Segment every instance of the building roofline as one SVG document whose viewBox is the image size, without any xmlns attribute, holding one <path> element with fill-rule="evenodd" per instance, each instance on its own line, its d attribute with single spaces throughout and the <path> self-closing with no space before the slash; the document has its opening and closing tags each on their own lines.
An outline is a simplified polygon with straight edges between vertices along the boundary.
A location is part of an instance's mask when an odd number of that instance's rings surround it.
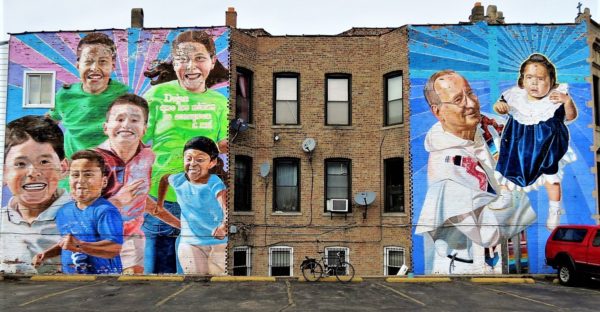
<svg viewBox="0 0 600 312">
<path fill-rule="evenodd" d="M 109 28 L 97 29 L 75 30 L 62 30 L 46 31 L 48 30 L 40 31 L 30 31 L 13 33 L 11 32 L 7 34 L 11 35 L 31 34 L 40 33 L 45 33 L 68 32 L 95 32 L 104 31 L 119 30 L 124 31 L 128 29 L 132 29 L 132 27 L 127 28 Z M 165 27 L 145 27 L 140 29 L 148 30 L 167 29 L 178 29 L 199 28 L 225 28 L 223 27 L 229 28 L 228 26 L 222 25 L 216 26 L 187 26 Z"/>
<path fill-rule="evenodd" d="M 508 26 L 523 25 L 545 25 L 549 26 L 572 25 L 578 25 L 579 23 L 572 22 L 570 23 L 513 23 L 493 24 L 489 24 L 484 21 L 479 22 L 475 23 L 469 22 L 450 23 L 430 24 L 408 24 L 403 26 L 458 26 L 471 25 L 475 25 L 479 23 L 485 23 L 489 26 L 498 27 Z"/>
<path fill-rule="evenodd" d="M 454 26 L 475 25 L 479 23 L 487 23 L 484 21 L 474 23 L 470 22 L 447 23 L 429 24 L 407 24 L 395 27 L 353 27 L 338 34 L 329 35 L 325 34 L 298 34 L 273 35 L 262 28 L 238 28 L 236 29 L 248 35 L 252 36 L 251 32 L 256 31 L 264 32 L 264 35 L 258 35 L 254 37 L 286 38 L 284 37 L 297 38 L 305 37 L 310 38 L 321 37 L 325 38 L 344 37 L 374 37 L 384 35 L 399 29 L 410 27 L 425 27 Z M 73 32 L 87 32 L 110 31 L 119 30 L 124 31 L 131 28 L 114 28 L 92 29 L 59 30 L 49 31 L 45 30 L 39 31 L 28 31 L 24 32 L 8 33 L 10 35 L 35 34 L 40 33 Z M 492 24 L 487 24 L 488 26 L 499 27 L 517 25 L 544 25 L 548 26 L 575 25 L 580 24 L 573 22 L 571 23 L 514 23 Z M 225 25 L 213 25 L 209 26 L 186 26 L 164 27 L 145 27 L 140 29 L 148 30 L 167 29 L 207 28 L 220 28 L 224 27 L 231 28 Z M 376 30 L 383 30 L 383 32 L 378 34 L 360 34 L 354 35 L 345 33 L 355 29 Z M 591 23 L 600 28 L 600 25 L 595 20 L 590 19 Z"/>
</svg>

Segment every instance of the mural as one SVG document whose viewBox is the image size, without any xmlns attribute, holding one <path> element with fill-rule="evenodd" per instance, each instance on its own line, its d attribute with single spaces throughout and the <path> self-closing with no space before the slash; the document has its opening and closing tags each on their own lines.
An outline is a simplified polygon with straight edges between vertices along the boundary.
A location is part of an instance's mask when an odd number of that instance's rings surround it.
<svg viewBox="0 0 600 312">
<path fill-rule="evenodd" d="M 411 150 L 413 174 L 414 225 L 413 246 L 414 272 L 422 274 L 463 274 L 546 273 L 555 272 L 544 263 L 544 246 L 550 231 L 560 224 L 594 224 L 595 202 L 593 196 L 595 178 L 590 169 L 594 166 L 591 108 L 586 105 L 591 98 L 590 86 L 585 79 L 591 75 L 585 25 L 508 25 L 496 26 L 480 23 L 472 25 L 409 26 L 409 49 L 411 93 Z"/>
<path fill-rule="evenodd" d="M 63 32 L 13 35 L 10 40 L 8 101 L 3 194 L 0 229 L 0 269 L 7 273 L 128 274 L 174 273 L 212 275 L 225 275 L 227 236 L 227 203 L 226 169 L 228 145 L 229 51 L 229 30 L 225 27 L 186 29 L 141 29 L 111 30 L 87 33 Z M 27 101 L 33 94 L 42 99 L 33 105 Z M 48 97 L 48 81 L 57 93 Z"/>
</svg>

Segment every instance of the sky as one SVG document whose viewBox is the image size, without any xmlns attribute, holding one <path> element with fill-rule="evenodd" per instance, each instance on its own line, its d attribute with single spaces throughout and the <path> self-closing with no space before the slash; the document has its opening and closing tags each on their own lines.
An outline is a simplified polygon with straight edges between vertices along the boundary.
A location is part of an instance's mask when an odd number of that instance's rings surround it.
<svg viewBox="0 0 600 312">
<path fill-rule="evenodd" d="M 225 12 L 228 7 L 236 7 L 238 28 L 263 28 L 274 35 L 322 34 L 327 35 L 337 34 L 353 27 L 397 27 L 408 24 L 452 24 L 468 20 L 474 0 L 293 0 L 194 0 L 115 0 L 95 1 L 73 0 L 0 0 L 3 4 L 0 8 L 0 41 L 8 40 L 6 33 L 69 30 L 87 30 L 112 28 L 123 29 L 130 26 L 130 13 L 132 8 L 143 8 L 145 17 L 144 27 L 216 26 L 225 25 Z M 485 1 L 481 0 L 482 6 L 495 5 L 504 13 L 506 23 L 573 23 L 577 13 L 577 3 L 582 2 L 582 8 L 589 7 L 595 21 L 600 21 L 600 0 L 505 0 Z"/>
</svg>

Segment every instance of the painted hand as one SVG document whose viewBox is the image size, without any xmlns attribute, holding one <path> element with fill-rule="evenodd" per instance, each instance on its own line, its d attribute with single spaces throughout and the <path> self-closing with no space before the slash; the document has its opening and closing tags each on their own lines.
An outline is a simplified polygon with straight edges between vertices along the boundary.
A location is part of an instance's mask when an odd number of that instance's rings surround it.
<svg viewBox="0 0 600 312">
<path fill-rule="evenodd" d="M 570 97 L 568 94 L 560 92 L 560 91 L 555 90 L 550 93 L 549 98 L 552 103 L 559 104 L 566 103 L 568 100 L 569 102 Z"/>
<path fill-rule="evenodd" d="M 45 257 L 45 256 L 44 252 L 43 252 L 36 254 L 32 259 L 32 265 L 37 268 L 38 267 L 42 264 Z"/>
<path fill-rule="evenodd" d="M 494 107 L 493 107 L 496 112 L 500 114 L 504 114 L 508 113 L 509 109 L 509 107 L 507 103 L 498 101 L 499 102 L 494 105 Z"/>
<path fill-rule="evenodd" d="M 213 232 L 212 234 L 215 238 L 220 240 L 224 239 L 227 235 L 228 231 L 227 230 L 227 226 L 224 224 L 222 224 L 216 228 Z"/>
<path fill-rule="evenodd" d="M 63 250 L 69 250 L 73 252 L 81 252 L 81 241 L 76 238 L 71 234 L 69 234 L 64 237 L 63 237 L 59 243 L 59 244 Z"/>
<path fill-rule="evenodd" d="M 143 191 L 146 186 L 143 179 L 138 179 L 129 184 L 122 187 L 111 199 L 116 201 L 121 209 L 126 206 L 128 206 L 140 195 L 142 195 Z"/>
</svg>

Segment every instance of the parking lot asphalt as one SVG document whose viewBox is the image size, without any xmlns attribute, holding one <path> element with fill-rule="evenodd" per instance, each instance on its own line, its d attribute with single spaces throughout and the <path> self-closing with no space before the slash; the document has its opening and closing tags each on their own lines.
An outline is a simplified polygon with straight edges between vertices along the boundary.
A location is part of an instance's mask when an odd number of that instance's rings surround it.
<svg viewBox="0 0 600 312">
<path fill-rule="evenodd" d="M 180 282 L 166 281 L 162 282 L 137 280 L 121 281 L 114 278 L 99 278 L 94 281 L 78 282 L 41 282 L 23 278 L 0 281 L 0 311 L 139 311 L 158 310 L 179 311 L 183 310 L 206 311 L 311 311 L 395 311 L 407 308 L 413 311 L 597 311 L 600 304 L 600 281 L 595 281 L 576 287 L 566 287 L 545 279 L 537 279 L 532 283 L 483 282 L 477 283 L 468 278 L 454 279 L 450 282 L 392 283 L 382 278 L 366 279 L 358 283 L 310 283 L 289 279 L 279 279 L 274 282 L 242 282 L 232 283 L 210 282 L 206 279 L 188 279 Z"/>
</svg>

